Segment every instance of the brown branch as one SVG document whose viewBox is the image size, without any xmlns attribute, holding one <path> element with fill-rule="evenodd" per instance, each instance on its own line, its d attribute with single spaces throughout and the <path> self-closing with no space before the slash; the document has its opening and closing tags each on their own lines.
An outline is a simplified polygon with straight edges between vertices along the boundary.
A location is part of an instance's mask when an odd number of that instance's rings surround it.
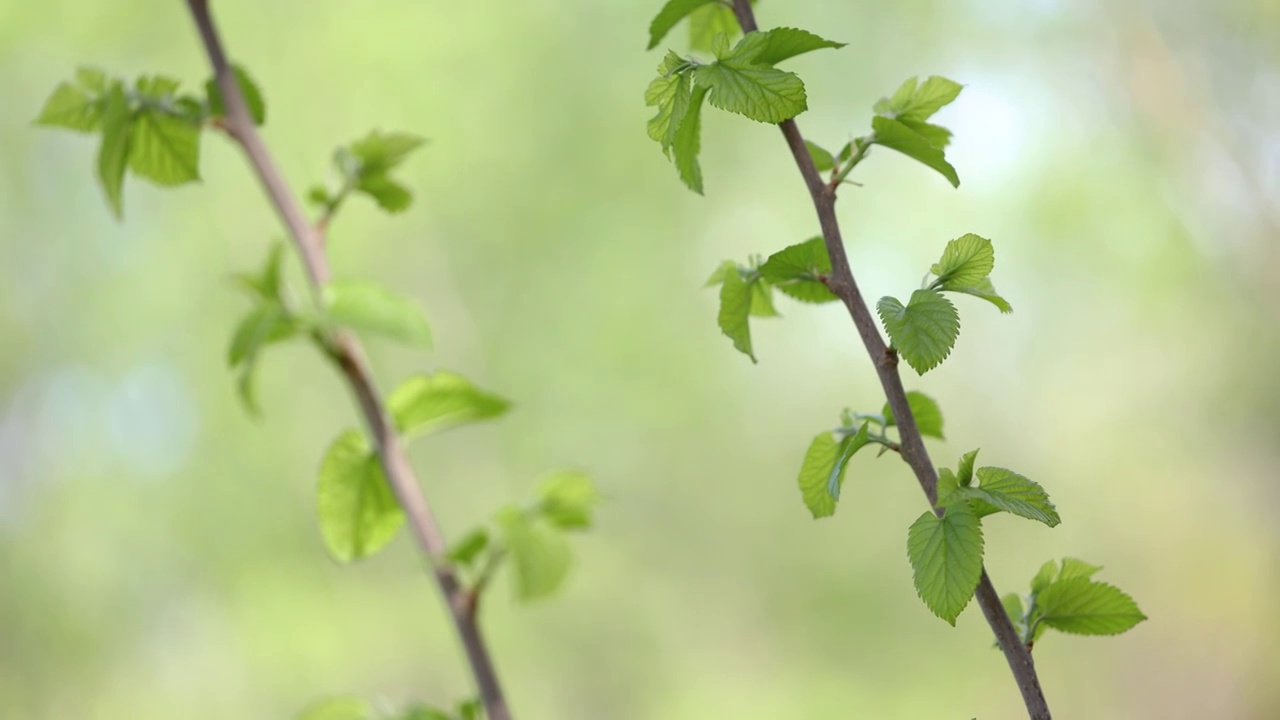
<svg viewBox="0 0 1280 720">
<path fill-rule="evenodd" d="M 828 286 L 843 301 L 874 365 L 899 428 L 901 441 L 900 455 L 913 471 L 931 505 L 936 505 L 938 478 L 909 405 L 897 366 L 897 352 L 885 345 L 876 322 L 860 293 L 848 262 L 835 212 L 836 188 L 824 181 L 816 169 L 797 125 L 793 120 L 786 120 L 779 125 L 812 198 L 832 265 Z M 1043 694 L 1030 652 L 1021 642 L 984 568 L 975 592 L 975 596 L 1016 679 L 1031 720 L 1050 720 L 1051 715 Z M 744 32 L 758 31 L 750 0 L 733 0 L 733 10 Z"/>
<path fill-rule="evenodd" d="M 482 700 L 490 720 L 510 720 L 511 716 L 469 598 L 447 558 L 447 543 L 433 515 L 378 392 L 360 344 L 350 333 L 338 332 L 326 349 L 352 390 L 372 436 L 388 482 L 406 514 L 417 543 L 430 562 L 435 577 L 468 658 Z M 319 227 L 310 223 L 288 188 L 253 123 L 208 9 L 208 0 L 186 0 L 211 63 L 226 109 L 225 131 L 241 146 L 277 213 L 281 216 L 303 261 L 312 295 L 318 298 L 331 273 L 323 244 L 323 224 Z"/>
</svg>

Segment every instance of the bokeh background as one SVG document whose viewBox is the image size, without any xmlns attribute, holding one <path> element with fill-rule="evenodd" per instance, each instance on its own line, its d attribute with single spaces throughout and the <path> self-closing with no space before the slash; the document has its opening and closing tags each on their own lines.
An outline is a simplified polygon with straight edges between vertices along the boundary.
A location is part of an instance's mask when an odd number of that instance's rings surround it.
<svg viewBox="0 0 1280 720">
<path fill-rule="evenodd" d="M 588 468 L 608 497 L 560 598 L 521 607 L 502 581 L 485 608 L 485 625 L 520 718 L 1013 718 L 1025 715 L 981 613 L 969 607 L 955 629 L 931 616 L 912 591 L 904 531 L 925 505 L 904 464 L 856 457 L 836 518 L 814 523 L 801 503 L 794 478 L 808 441 L 848 406 L 875 411 L 883 399 L 844 310 L 782 302 L 783 319 L 754 323 L 759 366 L 735 352 L 715 327 L 716 295 L 700 285 L 719 260 L 769 252 L 814 235 L 817 222 L 778 131 L 709 110 L 704 131 L 705 199 L 687 191 L 644 130 L 643 92 L 661 55 L 643 52 L 653 2 L 462 3 L 421 0 L 286 2 L 215 2 L 224 38 L 268 94 L 266 137 L 296 190 L 328 176 L 330 149 L 373 128 L 414 131 L 432 142 L 403 168 L 417 203 L 397 219 L 352 201 L 333 228 L 332 257 L 339 277 L 373 276 L 422 300 L 439 345 L 429 354 L 369 343 L 383 386 L 417 369 L 453 368 L 518 403 L 507 419 L 419 443 L 413 457 L 450 536 L 458 536 L 501 504 L 527 497 L 540 472 L 565 465 Z M 950 238 L 976 231 L 997 243 L 996 283 L 1017 311 L 1004 317 L 979 300 L 960 300 L 964 332 L 943 368 L 905 381 L 942 402 L 949 441 L 932 445 L 939 465 L 979 445 L 985 462 L 1015 468 L 1048 487 L 1065 520 L 1055 530 L 998 516 L 988 523 L 988 566 L 1000 591 L 1022 590 L 1042 561 L 1070 554 L 1106 566 L 1101 577 L 1133 593 L 1150 619 L 1119 639 L 1049 635 L 1035 650 L 1047 695 L 1059 718 L 1280 718 L 1280 556 L 1275 512 L 1280 499 L 1280 2 L 1059 1 L 764 2 L 757 9 L 763 26 L 795 25 L 850 44 L 795 60 L 811 98 L 801 129 L 829 148 L 867 130 L 871 104 L 910 75 L 946 74 L 968 86 L 938 120 L 953 129 L 961 189 L 891 151 L 876 151 L 839 204 L 849 252 L 866 295 L 905 294 Z M 0 716 L 9 719 L 285 718 L 329 693 L 448 702 L 471 692 L 452 630 L 407 538 L 354 568 L 327 559 L 314 518 L 313 484 L 322 448 L 356 417 L 343 385 L 301 344 L 272 351 L 261 368 L 263 421 L 241 412 L 223 350 L 244 302 L 226 278 L 254 266 L 282 230 L 237 152 L 217 136 L 204 138 L 204 185 L 167 193 L 130 178 L 123 224 L 110 218 L 92 173 L 96 144 L 82 136 L 30 126 L 47 93 L 81 63 L 129 76 L 162 70 L 196 86 L 209 72 L 182 2 L 116 4 L 51 0 L 0 4 L 0 675 Z M 664 45 L 684 50 L 683 26 Z"/>
</svg>

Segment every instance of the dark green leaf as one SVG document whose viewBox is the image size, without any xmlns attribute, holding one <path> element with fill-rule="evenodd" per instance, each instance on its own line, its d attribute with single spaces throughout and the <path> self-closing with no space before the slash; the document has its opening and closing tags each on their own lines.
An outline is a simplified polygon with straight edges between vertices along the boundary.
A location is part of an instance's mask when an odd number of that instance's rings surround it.
<svg viewBox="0 0 1280 720">
<path fill-rule="evenodd" d="M 340 562 L 346 563 L 374 554 L 392 540 L 404 522 L 404 515 L 385 477 L 377 454 L 373 452 L 364 434 L 353 429 L 340 434 L 330 446 L 322 462 L 317 489 L 317 506 L 322 534 L 330 554 Z"/>
<path fill-rule="evenodd" d="M 255 125 L 262 125 L 265 121 L 265 102 L 260 90 L 245 70 L 240 65 L 232 65 L 233 75 L 238 85 L 250 117 Z M 225 117 L 226 113 L 224 100 L 215 78 L 210 78 L 205 85 L 206 93 L 209 99 L 210 113 L 217 117 Z"/>
<path fill-rule="evenodd" d="M 895 150 L 936 170 L 949 180 L 954 187 L 958 187 L 960 183 L 955 169 L 946 160 L 943 152 L 932 145 L 928 139 L 897 120 L 877 115 L 872 121 L 875 143 Z"/>
<path fill-rule="evenodd" d="M 699 8 L 717 0 L 669 0 L 651 22 L 649 29 L 650 40 L 647 49 L 654 49 L 676 24 Z"/>
<path fill-rule="evenodd" d="M 589 476 L 578 471 L 561 471 L 551 475 L 543 481 L 539 490 L 541 512 L 553 524 L 563 529 L 588 528 L 591 524 L 590 510 L 601 500 Z"/>
<path fill-rule="evenodd" d="M 939 406 L 933 399 L 921 392 L 915 391 L 908 391 L 906 395 L 911 412 L 921 435 L 945 440 L 943 433 L 943 418 Z M 887 402 L 883 407 L 882 412 L 886 427 L 892 426 L 896 424 L 891 408 Z"/>
<path fill-rule="evenodd" d="M 503 531 L 505 542 L 512 564 L 515 595 L 519 600 L 531 600 L 548 596 L 555 592 L 566 578 L 572 562 L 571 551 L 563 535 L 542 516 L 527 516 L 516 508 L 505 508 L 496 519 Z"/>
<path fill-rule="evenodd" d="M 110 207 L 117 218 L 122 218 L 122 203 L 123 181 L 129 155 L 132 119 L 127 100 L 121 86 L 117 81 L 105 95 L 102 122 L 103 137 L 98 156 L 98 174 Z"/>
<path fill-rule="evenodd" d="M 199 153 L 200 127 L 188 120 L 171 115 L 155 109 L 146 108 L 135 114 L 130 138 L 129 167 L 136 174 L 147 178 L 162 186 L 174 186 L 199 180 Z"/>
<path fill-rule="evenodd" d="M 436 432 L 463 424 L 496 417 L 506 412 L 510 406 L 509 401 L 478 388 L 463 376 L 447 371 L 438 371 L 433 374 L 414 375 L 406 380 L 388 397 L 387 406 L 399 431 L 406 435 Z"/>
<path fill-rule="evenodd" d="M 357 330 L 381 334 L 410 344 L 425 346 L 431 343 L 431 332 L 420 306 L 412 299 L 372 282 L 351 280 L 330 282 L 324 289 L 324 297 L 329 317 L 339 324 Z"/>
<path fill-rule="evenodd" d="M 1038 594 L 1037 601 L 1040 622 L 1050 627 L 1064 632 L 1087 635 L 1115 635 L 1126 631 L 1147 618 L 1140 610 L 1132 598 L 1115 587 L 1105 583 L 1090 581 L 1082 576 L 1054 582 Z"/>
<path fill-rule="evenodd" d="M 894 297 L 883 297 L 877 304 L 877 310 L 885 326 L 893 345 L 912 368 L 922 375 L 935 367 L 949 355 L 960 329 L 958 313 L 953 305 L 937 291 L 927 290 L 916 290 L 905 307 Z"/>
<path fill-rule="evenodd" d="M 910 527 L 908 539 L 908 553 L 913 570 L 914 582 L 918 594 L 928 607 L 938 616 L 953 625 L 956 619 L 972 597 L 982 571 L 983 537 L 979 520 L 964 503 L 948 507 L 944 518 L 939 518 L 931 512 L 924 513 Z"/>
</svg>

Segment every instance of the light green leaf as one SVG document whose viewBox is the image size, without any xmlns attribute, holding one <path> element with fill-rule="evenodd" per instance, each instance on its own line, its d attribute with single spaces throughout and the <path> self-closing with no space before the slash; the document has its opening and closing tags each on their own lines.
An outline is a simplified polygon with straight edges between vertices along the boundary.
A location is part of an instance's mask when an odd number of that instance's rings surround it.
<svg viewBox="0 0 1280 720">
<path fill-rule="evenodd" d="M 565 529 L 588 528 L 591 524 L 590 510 L 601 500 L 589 476 L 579 471 L 566 470 L 554 473 L 542 482 L 539 491 L 541 502 L 540 508 L 543 515 L 556 526 Z"/>
<path fill-rule="evenodd" d="M 903 83 L 890 100 L 887 107 L 878 104 L 876 112 L 883 112 L 893 117 L 920 122 L 926 121 L 941 108 L 955 100 L 963 89 L 962 85 L 941 76 L 931 76 L 923 84 L 919 84 L 916 78 L 911 78 Z"/>
<path fill-rule="evenodd" d="M 468 566 L 472 565 L 479 556 L 489 546 L 489 533 L 484 527 L 474 529 L 450 546 L 448 552 L 449 560 L 459 565 Z"/>
<path fill-rule="evenodd" d="M 805 145 L 817 171 L 820 172 L 825 172 L 834 168 L 836 162 L 831 153 L 816 144 L 806 140 Z"/>
<path fill-rule="evenodd" d="M 1050 585 L 1053 581 L 1058 571 L 1058 567 L 1055 561 L 1051 560 L 1043 564 L 1031 582 L 1031 591 L 1034 593 L 1039 593 Z"/>
<path fill-rule="evenodd" d="M 1089 579 L 1103 568 L 1085 562 L 1075 558 L 1065 557 L 1062 562 L 1061 570 L 1056 579 L 1058 581 L 1063 581 L 1078 578 Z"/>
<path fill-rule="evenodd" d="M 978 448 L 963 455 L 959 462 L 957 473 L 958 482 L 962 486 L 969 486 L 972 480 L 974 463 L 979 450 Z"/>
<path fill-rule="evenodd" d="M 839 297 L 830 291 L 825 284 L 816 280 L 794 280 L 779 284 L 774 286 L 777 290 L 799 301 L 814 304 L 819 304 L 839 301 Z"/>
<path fill-rule="evenodd" d="M 997 294 L 989 278 L 985 278 L 973 286 L 954 286 L 945 288 L 949 291 L 967 294 L 987 300 L 998 307 L 1002 313 L 1012 313 L 1012 307 L 1007 301 Z"/>
<path fill-rule="evenodd" d="M 148 107 L 135 114 L 130 140 L 129 167 L 136 174 L 147 178 L 162 186 L 174 186 L 199 180 L 199 153 L 200 127 L 191 122 Z"/>
<path fill-rule="evenodd" d="M 897 120 L 882 116 L 877 116 L 872 119 L 874 143 L 893 149 L 934 169 L 948 179 L 954 187 L 958 187 L 960 182 L 954 167 L 946 161 L 943 151 L 931 144 L 929 139 Z"/>
<path fill-rule="evenodd" d="M 839 300 L 818 277 L 831 273 L 831 263 L 823 238 L 819 236 L 798 244 L 790 246 L 770 256 L 759 269 L 762 276 L 781 292 L 803 302 L 820 303 Z"/>
<path fill-rule="evenodd" d="M 658 69 L 659 76 L 650 83 L 645 93 L 646 106 L 658 107 L 658 113 L 647 122 L 647 130 L 650 137 L 661 144 L 665 153 L 674 142 L 676 132 L 688 112 L 692 85 L 690 72 L 679 69 L 688 63 L 673 52 L 668 52 Z"/>
<path fill-rule="evenodd" d="M 940 290 L 949 290 L 953 287 L 973 286 L 985 279 L 993 271 L 995 259 L 992 244 L 989 239 L 970 233 L 948 242 L 939 261 L 932 266 L 931 272 L 938 277 L 934 284 Z"/>
<path fill-rule="evenodd" d="M 751 291 L 751 304 L 749 314 L 754 317 L 776 317 L 780 315 L 774 306 L 772 296 L 772 287 L 765 279 L 757 278 L 750 283 Z"/>
<path fill-rule="evenodd" d="M 703 194 L 703 181 L 698 159 L 700 148 L 700 119 L 703 102 L 710 88 L 703 86 L 693 88 L 690 96 L 688 108 L 673 137 L 671 148 L 678 173 L 682 181 L 691 189 L 699 194 Z"/>
<path fill-rule="evenodd" d="M 916 290 L 904 307 L 895 297 L 884 297 L 877 304 L 877 309 L 893 344 L 909 365 L 919 373 L 923 374 L 936 367 L 949 355 L 960 330 L 958 313 L 953 305 L 936 290 Z"/>
<path fill-rule="evenodd" d="M 506 399 L 482 390 L 460 375 L 444 370 L 431 374 L 414 375 L 403 382 L 388 396 L 387 405 L 399 432 L 405 435 L 413 435 L 437 432 L 464 424 L 496 417 L 506 412 L 511 405 Z"/>
<path fill-rule="evenodd" d="M 919 391 L 908 391 L 906 395 L 911 412 L 921 435 L 945 440 L 943 433 L 943 417 L 937 403 L 930 397 Z M 887 402 L 882 409 L 882 414 L 885 419 L 885 427 L 897 425 L 891 408 Z"/>
<path fill-rule="evenodd" d="M 718 34 L 723 33 L 730 39 L 735 38 L 741 33 L 741 29 L 731 7 L 720 2 L 712 2 L 701 7 L 689 14 L 689 32 L 690 46 L 691 50 L 706 51 L 710 50 L 712 41 Z"/>
<path fill-rule="evenodd" d="M 1087 635 L 1113 635 L 1123 633 L 1147 618 L 1140 610 L 1132 598 L 1117 588 L 1105 583 L 1090 581 L 1082 576 L 1069 579 L 1056 581 L 1037 595 L 1038 621 L 1058 631 Z"/>
<path fill-rule="evenodd" d="M 317 505 L 322 535 L 330 554 L 339 562 L 348 563 L 373 554 L 387 545 L 394 537 L 404 522 L 404 514 L 385 477 L 377 454 L 373 452 L 364 434 L 351 428 L 338 436 L 330 446 L 322 462 L 317 489 Z"/>
<path fill-rule="evenodd" d="M 232 64 L 232 71 L 240 90 L 250 117 L 255 125 L 262 126 L 265 122 L 265 102 L 261 91 L 243 67 Z M 215 78 L 210 78 L 205 84 L 205 89 L 209 100 L 210 114 L 216 117 L 226 117 L 224 100 Z"/>
<path fill-rule="evenodd" d="M 936 490 L 938 499 L 934 507 L 944 508 L 957 502 L 963 502 L 963 498 L 953 497 L 960 486 L 956 476 L 949 468 L 938 468 L 938 480 Z"/>
<path fill-rule="evenodd" d="M 723 333 L 733 341 L 734 347 L 751 358 L 752 362 L 757 362 L 752 349 L 749 324 L 748 320 L 752 301 L 751 286 L 735 273 L 729 273 L 725 278 L 720 291 L 720 308 L 718 316 L 718 323 Z"/>
<path fill-rule="evenodd" d="M 121 85 L 117 81 L 104 97 L 104 108 L 102 116 L 102 126 L 103 136 L 98 157 L 98 174 L 110 207 L 117 218 L 122 218 L 122 197 L 124 176 L 130 150 L 132 117 Z"/>
<path fill-rule="evenodd" d="M 374 129 L 363 138 L 352 143 L 349 147 L 350 154 L 358 161 L 358 177 L 362 178 L 384 174 L 397 166 L 405 160 L 409 154 L 425 143 L 423 138 L 408 133 L 396 132 L 384 133 Z"/>
<path fill-rule="evenodd" d="M 814 437 L 804 457 L 798 478 L 798 484 L 805 504 L 815 519 L 833 515 L 836 507 L 836 498 L 829 493 L 828 486 L 832 471 L 840 454 L 840 447 L 830 432 L 824 432 Z"/>
<path fill-rule="evenodd" d="M 288 339 L 296 334 L 298 327 L 281 305 L 275 302 L 266 302 L 251 311 L 241 320 L 233 334 L 228 350 L 228 365 L 234 367 L 241 364 L 254 362 L 257 354 L 266 345 Z"/>
<path fill-rule="evenodd" d="M 676 24 L 699 8 L 717 0 L 669 0 L 651 22 L 649 29 L 650 38 L 647 49 L 654 49 Z"/>
<path fill-rule="evenodd" d="M 717 108 L 742 115 L 759 122 L 778 123 L 794 117 L 808 108 L 803 82 L 794 74 L 760 63 L 755 59 L 767 49 L 758 33 L 747 33 L 731 52 L 721 55 L 716 62 L 698 67 L 694 72 L 696 84 L 711 89 L 710 103 Z"/>
<path fill-rule="evenodd" d="M 952 137 L 952 132 L 940 126 L 900 117 L 896 120 L 922 137 L 932 146 L 940 151 L 945 150 Z"/>
<path fill-rule="evenodd" d="M 1041 522 L 1050 527 L 1058 525 L 1061 521 L 1056 509 L 1041 486 L 1025 477 L 1004 468 L 986 467 L 976 470 L 980 486 L 961 488 L 958 492 L 961 496 L 975 501 L 975 511 L 979 517 L 1003 510 L 1019 516 Z"/>
<path fill-rule="evenodd" d="M 567 576 L 572 562 L 572 553 L 564 536 L 541 516 L 527 516 L 516 508 L 505 508 L 497 517 L 498 526 L 503 530 L 505 542 L 513 568 L 513 584 L 516 597 L 521 600 L 533 600 L 551 595 L 558 589 Z"/>
<path fill-rule="evenodd" d="M 944 517 L 939 518 L 931 512 L 923 513 L 910 527 L 908 537 L 908 553 L 913 570 L 915 587 L 922 600 L 934 613 L 954 626 L 956 619 L 972 597 L 982 571 L 983 537 L 979 520 L 964 503 L 949 507 Z"/>
<path fill-rule="evenodd" d="M 764 44 L 758 51 L 750 57 L 752 63 L 766 65 L 774 65 L 798 55 L 825 48 L 842 48 L 847 44 L 827 40 L 807 31 L 788 27 L 777 27 L 761 34 Z"/>
<path fill-rule="evenodd" d="M 34 123 L 40 125 L 65 128 L 82 132 L 90 132 L 100 128 L 104 105 L 103 96 L 106 87 L 94 89 L 87 88 L 83 82 L 75 84 L 64 82 L 58 85 L 48 99 Z M 80 74 L 91 70 L 87 68 L 82 68 Z M 102 80 L 100 72 L 98 79 Z"/>
<path fill-rule="evenodd" d="M 401 212 L 410 206 L 412 199 L 411 192 L 402 184 L 383 174 L 372 174 L 361 177 L 355 184 L 355 189 L 369 196 L 383 209 L 391 213 Z"/>
<path fill-rule="evenodd" d="M 739 270 L 737 264 L 731 260 L 727 260 L 722 262 L 710 276 L 704 285 L 704 288 L 717 287 L 723 283 L 728 274 L 738 274 Z"/>
<path fill-rule="evenodd" d="M 411 298 L 394 292 L 378 284 L 366 281 L 350 280 L 330 282 L 324 289 L 323 295 L 329 317 L 339 324 L 360 331 L 365 331 L 384 335 L 415 345 L 428 346 L 431 341 L 431 332 L 420 306 Z"/>
<path fill-rule="evenodd" d="M 374 716 L 374 710 L 369 702 L 361 698 L 351 697 L 337 697 L 323 700 L 313 704 L 297 716 L 297 720 L 371 720 Z"/>
</svg>

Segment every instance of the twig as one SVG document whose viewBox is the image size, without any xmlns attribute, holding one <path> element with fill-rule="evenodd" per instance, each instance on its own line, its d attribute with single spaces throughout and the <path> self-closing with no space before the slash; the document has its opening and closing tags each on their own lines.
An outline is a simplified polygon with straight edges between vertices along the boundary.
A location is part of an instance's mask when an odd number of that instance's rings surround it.
<svg viewBox="0 0 1280 720">
<path fill-rule="evenodd" d="M 325 349 L 345 377 L 359 405 L 373 439 L 387 479 L 405 513 L 422 552 L 427 556 L 469 661 L 489 720 L 507 720 L 511 718 L 498 678 L 468 600 L 468 595 L 447 558 L 447 543 L 431 511 L 375 385 L 360 343 L 349 333 L 339 331 Z M 331 273 L 323 245 L 323 228 L 308 222 L 256 130 L 208 9 L 208 0 L 186 0 L 211 63 L 226 109 L 225 130 L 242 148 L 276 211 L 281 216 L 303 261 L 312 295 L 318 298 Z"/>
<path fill-rule="evenodd" d="M 812 198 L 832 265 L 828 286 L 844 303 L 875 367 L 899 428 L 901 443 L 900 454 L 914 472 L 931 505 L 936 505 L 938 478 L 911 410 L 897 367 L 897 352 L 885 345 L 873 316 L 861 295 L 850 268 L 835 213 L 836 187 L 824 181 L 816 169 L 795 120 L 786 120 L 779 125 Z M 984 568 L 975 592 L 976 598 L 1016 679 L 1031 720 L 1050 720 L 1051 715 L 1043 694 L 1030 653 L 1020 640 Z M 750 0 L 733 0 L 733 9 L 744 33 L 758 31 Z"/>
</svg>

